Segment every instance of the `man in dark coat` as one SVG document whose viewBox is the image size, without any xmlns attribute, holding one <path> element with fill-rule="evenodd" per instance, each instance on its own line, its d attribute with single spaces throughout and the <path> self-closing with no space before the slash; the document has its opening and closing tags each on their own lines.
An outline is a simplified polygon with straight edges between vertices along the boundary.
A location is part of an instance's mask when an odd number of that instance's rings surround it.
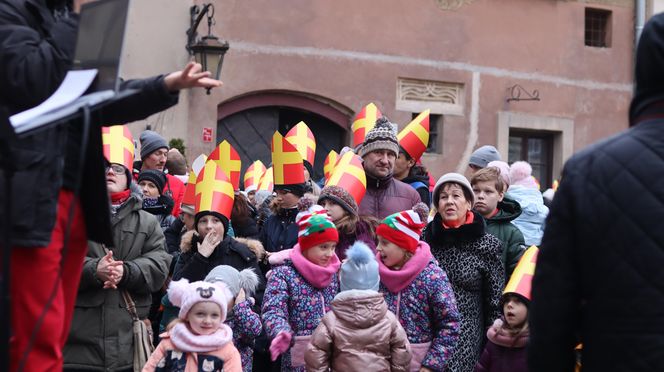
<svg viewBox="0 0 664 372">
<path fill-rule="evenodd" d="M 583 371 L 659 371 L 664 367 L 664 239 L 664 155 L 664 13 L 653 17 L 645 27 L 638 45 L 636 60 L 636 91 L 630 107 L 630 129 L 579 152 L 567 162 L 549 215 L 533 282 L 530 321 L 529 371 L 572 371 L 574 367 L 574 348 L 577 343 L 583 343 L 582 360 Z"/>
<path fill-rule="evenodd" d="M 14 141 L 11 145 L 12 162 L 17 169 L 13 179 L 11 195 L 5 188 L 5 173 L 0 171 L 0 207 L 3 211 L 8 199 L 13 201 L 11 215 L 5 217 L 5 223 L 11 223 L 12 243 L 10 283 L 12 328 L 11 351 L 11 371 L 21 365 L 27 370 L 60 370 L 62 366 L 62 348 L 66 340 L 88 239 L 112 246 L 109 205 L 104 174 L 100 125 L 124 123 L 145 118 L 177 103 L 178 90 L 195 86 L 220 86 L 220 82 L 207 78 L 208 73 L 199 73 L 200 65 L 189 64 L 185 70 L 144 80 L 125 81 L 120 89 L 136 89 L 140 92 L 92 115 L 89 134 L 85 139 L 81 120 L 75 120 Z M 55 91 L 72 65 L 78 25 L 78 10 L 83 0 L 5 0 L 0 4 L 0 107 L 11 115 L 38 105 Z M 28 341 L 34 330 L 34 341 Z M 37 322 L 43 313 L 43 322 Z M 56 296 L 49 300 L 53 292 Z"/>
<path fill-rule="evenodd" d="M 363 160 L 363 167 L 366 174 L 366 182 L 367 188 L 366 193 L 359 206 L 359 215 L 370 215 L 382 219 L 394 213 L 410 209 L 422 200 L 417 191 L 409 185 L 394 178 L 394 171 L 395 161 L 399 151 L 399 144 L 391 123 L 384 117 L 378 119 L 374 128 L 368 132 L 360 150 L 360 155 Z"/>
</svg>

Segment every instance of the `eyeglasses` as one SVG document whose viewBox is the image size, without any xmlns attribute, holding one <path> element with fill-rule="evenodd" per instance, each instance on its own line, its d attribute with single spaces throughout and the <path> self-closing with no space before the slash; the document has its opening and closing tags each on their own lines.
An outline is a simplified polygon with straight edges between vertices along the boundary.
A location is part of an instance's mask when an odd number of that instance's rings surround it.
<svg viewBox="0 0 664 372">
<path fill-rule="evenodd" d="M 115 174 L 124 174 L 124 166 L 117 164 L 111 164 L 106 167 L 106 173 L 107 173 L 112 169 Z"/>
</svg>

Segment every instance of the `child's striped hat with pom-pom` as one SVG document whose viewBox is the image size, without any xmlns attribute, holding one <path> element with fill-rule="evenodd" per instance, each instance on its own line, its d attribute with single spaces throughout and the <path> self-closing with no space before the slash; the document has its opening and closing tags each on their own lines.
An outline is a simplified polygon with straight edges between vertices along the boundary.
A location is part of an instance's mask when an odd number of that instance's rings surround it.
<svg viewBox="0 0 664 372">
<path fill-rule="evenodd" d="M 317 245 L 332 241 L 338 242 L 338 232 L 333 222 L 329 217 L 325 209 L 318 205 L 313 205 L 308 210 L 298 213 L 296 220 L 299 227 L 298 236 L 298 242 L 302 252 Z"/>
<path fill-rule="evenodd" d="M 415 210 L 408 210 L 396 213 L 385 218 L 376 229 L 376 234 L 381 237 L 412 253 L 415 253 L 422 231 L 425 225 L 421 216 Z"/>
</svg>

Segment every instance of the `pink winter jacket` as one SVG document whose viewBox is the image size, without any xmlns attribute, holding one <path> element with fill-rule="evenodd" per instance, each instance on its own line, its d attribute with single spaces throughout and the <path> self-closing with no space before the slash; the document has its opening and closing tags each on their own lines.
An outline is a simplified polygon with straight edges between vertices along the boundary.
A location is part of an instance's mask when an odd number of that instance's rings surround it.
<svg viewBox="0 0 664 372">
<path fill-rule="evenodd" d="M 351 290 L 338 293 L 332 303 L 332 310 L 326 314 L 313 334 L 305 355 L 307 371 L 373 371 L 408 371 L 411 358 L 410 346 L 405 332 L 394 314 L 388 310 L 382 294 L 372 290 Z"/>
</svg>

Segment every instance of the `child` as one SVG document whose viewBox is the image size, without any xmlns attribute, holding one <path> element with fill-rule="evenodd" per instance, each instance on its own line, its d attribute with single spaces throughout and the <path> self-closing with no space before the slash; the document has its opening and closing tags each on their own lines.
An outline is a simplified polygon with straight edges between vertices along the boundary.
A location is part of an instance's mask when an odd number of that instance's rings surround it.
<svg viewBox="0 0 664 372">
<path fill-rule="evenodd" d="M 338 238 L 337 230 L 321 206 L 315 205 L 308 211 L 298 213 L 297 222 L 299 227 L 298 242 L 290 253 L 290 259 L 283 264 L 274 268 L 268 282 L 263 301 L 262 314 L 263 323 L 267 334 L 272 340 L 270 347 L 271 356 L 274 361 L 279 355 L 284 354 L 281 363 L 281 371 L 305 371 L 304 360 L 304 352 L 313 332 L 324 315 L 329 310 L 331 302 L 338 291 L 337 272 L 341 264 L 334 251 Z"/>
<path fill-rule="evenodd" d="M 488 342 L 480 359 L 475 368 L 475 372 L 495 372 L 500 371 L 527 372 L 526 346 L 529 338 L 528 323 L 528 308 L 531 296 L 531 282 L 535 267 L 538 251 L 538 247 L 532 246 L 524 254 L 505 289 L 501 300 L 503 311 L 502 319 L 497 319 L 487 332 Z"/>
<path fill-rule="evenodd" d="M 486 231 L 499 239 L 503 243 L 502 262 L 505 269 L 505 282 L 507 282 L 525 249 L 525 243 L 523 233 L 511 221 L 515 219 L 521 215 L 521 206 L 515 201 L 504 196 L 507 187 L 501 174 L 501 170 L 496 167 L 490 166 L 479 170 L 473 175 L 470 181 L 475 198 L 473 209 L 484 217 L 486 221 Z"/>
<path fill-rule="evenodd" d="M 332 185 L 324 186 L 317 203 L 323 206 L 334 223 L 339 233 L 339 242 L 336 248 L 336 253 L 340 260 L 346 259 L 346 251 L 351 245 L 357 241 L 363 242 L 374 252 L 376 246 L 375 237 L 375 228 L 378 221 L 370 217 L 358 215 L 358 204 L 361 200 L 356 200 L 348 191 L 341 187 Z"/>
<path fill-rule="evenodd" d="M 411 371 L 429 370 L 442 372 L 446 367 L 446 362 L 452 354 L 459 334 L 460 320 L 453 291 L 445 273 L 438 265 L 431 253 L 428 244 L 419 240 L 422 229 L 425 225 L 422 221 L 427 212 L 423 203 L 415 206 L 420 213 L 410 210 L 396 213 L 386 217 L 376 230 L 378 237 L 377 256 L 381 282 L 380 290 L 384 295 L 389 309 L 394 312 L 406 331 L 412 352 Z"/>
<path fill-rule="evenodd" d="M 522 231 L 527 246 L 535 245 L 539 246 L 544 232 L 546 218 L 550 210 L 544 204 L 543 197 L 539 190 L 539 185 L 532 175 L 532 168 L 530 164 L 524 161 L 518 161 L 513 163 L 510 169 L 510 177 L 511 183 L 508 189 L 507 196 L 517 201 L 520 205 L 522 209 L 522 214 L 512 222 Z"/>
<path fill-rule="evenodd" d="M 378 292 L 379 282 L 378 264 L 371 249 L 364 243 L 358 241 L 347 250 L 347 259 L 341 266 L 339 276 L 341 292 L 336 295 L 332 303 L 332 310 L 325 315 L 313 335 L 305 356 L 308 371 L 359 371 L 363 369 L 375 371 L 408 371 L 411 359 L 409 343 L 405 332 L 394 314 L 388 310 L 382 294 Z"/>
<path fill-rule="evenodd" d="M 252 310 L 255 301 L 252 297 L 259 285 L 259 276 L 251 269 L 246 269 L 239 271 L 231 266 L 225 265 L 220 265 L 216 267 L 206 276 L 205 281 L 211 283 L 220 282 L 226 285 L 230 291 L 233 297 L 228 301 L 228 307 L 229 311 L 225 322 L 233 331 L 233 341 L 241 356 L 243 372 L 252 372 L 253 352 L 255 344 L 255 339 L 261 334 L 262 328 L 262 324 L 259 315 Z"/>
<path fill-rule="evenodd" d="M 180 307 L 178 318 L 169 326 L 169 330 L 166 334 L 162 334 L 162 340 L 152 354 L 142 371 L 242 371 L 241 360 L 238 350 L 232 344 L 232 329 L 223 323 L 227 313 L 227 303 L 233 299 L 227 287 L 222 283 L 210 283 L 199 281 L 190 283 L 184 278 L 183 280 L 171 282 L 168 291 L 169 298 L 176 306 Z"/>
</svg>

